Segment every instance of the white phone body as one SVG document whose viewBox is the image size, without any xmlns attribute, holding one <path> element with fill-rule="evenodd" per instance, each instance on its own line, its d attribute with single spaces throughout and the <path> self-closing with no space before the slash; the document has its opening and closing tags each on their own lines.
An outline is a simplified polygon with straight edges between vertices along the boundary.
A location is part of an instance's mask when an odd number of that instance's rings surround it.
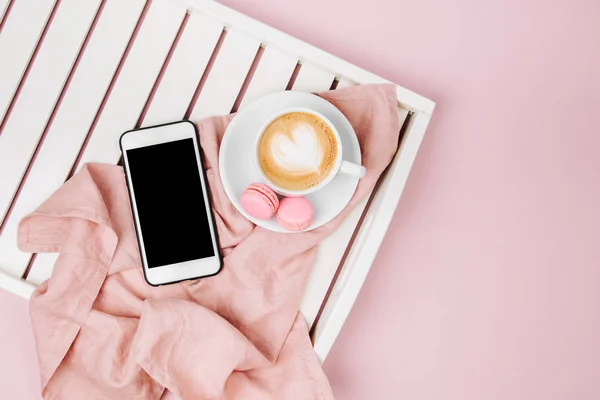
<svg viewBox="0 0 600 400">
<path fill-rule="evenodd" d="M 220 271 L 222 263 L 210 200 L 209 192 L 206 181 L 195 127 L 189 120 L 174 123 L 127 131 L 120 137 L 120 142 L 126 179 L 145 278 L 150 285 L 157 286 L 215 275 Z"/>
</svg>

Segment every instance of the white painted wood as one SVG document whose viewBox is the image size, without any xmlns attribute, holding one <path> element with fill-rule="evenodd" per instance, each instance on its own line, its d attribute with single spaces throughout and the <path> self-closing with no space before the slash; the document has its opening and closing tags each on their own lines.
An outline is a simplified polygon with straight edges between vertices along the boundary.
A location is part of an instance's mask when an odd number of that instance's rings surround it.
<svg viewBox="0 0 600 400">
<path fill-rule="evenodd" d="M 341 77 L 343 78 L 340 78 L 337 86 L 336 89 L 341 89 L 354 86 L 356 85 L 356 83 L 345 77 Z"/>
<path fill-rule="evenodd" d="M 382 241 L 398 203 L 431 116 L 424 113 L 416 113 L 410 119 L 399 149 L 390 166 L 380 186 L 375 194 L 343 267 L 316 327 L 313 338 L 315 350 L 321 360 L 325 359 L 340 331 L 358 295 Z"/>
<path fill-rule="evenodd" d="M 211 0 L 177 0 L 189 5 L 194 8 L 212 16 L 221 21 L 227 26 L 234 26 L 238 29 L 247 32 L 261 40 L 263 44 L 272 44 L 298 55 L 300 59 L 309 61 L 316 65 L 325 66 L 329 69 L 336 72 L 337 76 L 346 77 L 358 83 L 392 83 L 387 80 L 311 45 L 304 42 L 256 20 L 248 17 L 218 2 Z M 397 94 L 399 103 L 405 108 L 411 111 L 420 111 L 430 115 L 435 107 L 434 102 L 405 88 L 397 86 Z"/>
<path fill-rule="evenodd" d="M 50 278 L 52 271 L 57 260 L 59 255 L 58 253 L 39 253 L 35 259 L 27 276 L 26 281 L 36 285 L 38 285 Z"/>
<path fill-rule="evenodd" d="M 399 125 L 402 130 L 403 125 L 409 116 L 409 111 L 401 107 L 398 108 Z M 400 139 L 403 140 L 403 138 Z"/>
<path fill-rule="evenodd" d="M 35 289 L 35 286 L 27 282 L 20 279 L 4 273 L 0 271 L 0 288 L 8 291 L 25 299 L 29 299 Z"/>
<path fill-rule="evenodd" d="M 330 236 L 320 243 L 316 260 L 310 274 L 300 306 L 300 310 L 309 328 L 312 326 L 326 296 L 330 285 L 333 279 L 364 208 L 366 201 L 359 204 L 340 226 Z M 298 79 L 306 65 L 302 65 L 296 80 L 293 86 L 293 90 L 301 90 L 313 92 L 328 91 L 335 76 L 327 71 L 312 67 L 305 70 L 304 76 L 298 85 Z"/>
<path fill-rule="evenodd" d="M 317 314 L 326 297 L 327 293 L 342 260 L 344 254 L 360 221 L 372 192 L 370 192 L 365 197 L 347 217 L 334 233 L 319 245 L 317 260 L 309 278 L 301 306 L 305 318 L 309 327 L 313 325 Z M 401 127 L 408 115 L 407 110 L 399 108 L 399 124 Z"/>
<path fill-rule="evenodd" d="M 214 20 L 200 13 L 196 12 L 191 14 L 154 97 L 143 122 L 144 126 L 154 125 L 178 120 L 183 118 L 201 78 L 206 68 L 215 47 L 223 30 L 223 26 Z"/>
<path fill-rule="evenodd" d="M 185 14 L 185 8 L 177 4 L 161 0 L 156 0 L 152 4 L 144 21 L 111 94 L 90 141 L 82 157 L 79 167 L 86 161 L 117 162 L 120 152 L 118 145 L 118 138 L 122 132 L 133 127 L 140 114 L 182 21 Z M 57 254 L 38 254 L 27 280 L 37 283 L 47 279 L 57 259 Z"/>
<path fill-rule="evenodd" d="M 18 86 L 21 77 L 26 67 L 52 8 L 55 0 L 18 0 L 13 6 L 0 34 L 0 52 L 2 59 L 0 66 L 0 108 L 0 123 L 8 108 L 12 98 Z"/>
<path fill-rule="evenodd" d="M 0 0 L 0 23 L 4 17 L 5 14 L 10 0 Z"/>
<path fill-rule="evenodd" d="M 340 265 L 345 252 L 359 223 L 372 192 L 369 192 L 365 197 L 346 218 L 342 224 L 326 239 L 320 243 L 316 262 L 310 275 L 300 308 L 309 327 L 313 325 L 318 312 L 325 299 L 330 286 Z M 399 124 L 401 127 L 408 115 L 407 110 L 399 108 Z"/>
<path fill-rule="evenodd" d="M 118 142 L 120 136 L 124 131 L 134 128 L 135 124 L 141 113 L 184 17 L 186 10 L 181 4 L 167 0 L 157 0 L 152 3 L 144 21 L 110 95 L 108 100 L 88 143 L 78 167 L 87 162 L 97 162 L 116 163 L 121 155 Z"/>
<path fill-rule="evenodd" d="M 165 0 L 155 0 L 152 4 L 137 36 L 111 94 L 79 164 L 78 169 L 84 162 L 93 161 L 116 163 L 120 154 L 118 144 L 118 138 L 125 131 L 133 128 L 135 123 L 141 112 L 185 15 L 185 8 L 178 4 Z M 57 259 L 58 254 L 38 254 L 29 274 L 28 280 L 35 283 L 41 282 L 48 278 Z"/>
<path fill-rule="evenodd" d="M 230 112 L 248 73 L 260 45 L 260 41 L 231 27 L 226 33 L 224 40 L 190 116 L 193 121 L 210 116 L 226 114 Z"/>
<path fill-rule="evenodd" d="M 293 86 L 293 90 L 309 92 L 316 92 L 329 90 L 335 77 L 335 73 L 319 67 L 309 62 L 305 61 L 302 64 Z"/>
<path fill-rule="evenodd" d="M 0 238 L 0 266 L 10 265 L 19 270 L 25 269 L 31 257 L 29 253 L 22 252 L 16 247 L 18 222 L 26 215 L 31 212 L 47 198 L 66 180 L 117 67 L 145 3 L 145 0 L 129 0 L 125 2 L 118 0 L 108 0 L 104 8 L 59 108 L 25 182 Z M 39 269 L 37 259 L 29 273 L 28 280 L 38 284 L 50 275 L 50 269 Z"/>
<path fill-rule="evenodd" d="M 317 258 L 315 264 L 312 269 L 305 290 L 300 307 L 308 327 L 312 327 L 325 298 L 336 273 L 359 221 L 369 196 L 366 196 L 365 200 L 359 203 L 338 228 L 327 238 L 319 244 Z"/>
<path fill-rule="evenodd" d="M 290 79 L 297 64 L 297 58 L 293 55 L 274 46 L 268 45 L 265 49 L 255 72 L 243 98 L 240 108 L 259 97 L 272 93 L 285 90 Z"/>
<path fill-rule="evenodd" d="M 0 138 L 0 217 L 4 216 L 15 193 L 57 100 L 80 47 L 83 42 L 99 5 L 99 1 L 63 0 L 48 31 L 45 39 Z M 3 266 L 3 269 L 20 276 L 22 271 L 15 270 L 13 265 Z"/>
</svg>

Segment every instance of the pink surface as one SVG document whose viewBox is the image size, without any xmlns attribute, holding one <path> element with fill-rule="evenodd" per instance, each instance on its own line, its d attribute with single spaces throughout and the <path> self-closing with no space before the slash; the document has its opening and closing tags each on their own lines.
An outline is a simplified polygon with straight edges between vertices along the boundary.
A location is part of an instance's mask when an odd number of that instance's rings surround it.
<svg viewBox="0 0 600 400">
<path fill-rule="evenodd" d="M 359 2 L 352 6 L 341 0 L 293 0 L 289 1 L 225 0 L 231 6 L 434 99 L 438 105 L 401 202 L 365 287 L 325 366 L 338 400 L 386 399 L 596 399 L 600 397 L 600 312 L 600 253 L 598 249 L 600 218 L 600 142 L 597 112 L 600 105 L 600 55 L 598 51 L 600 3 L 594 0 L 558 1 L 395 0 Z M 6 398 L 35 399 L 39 382 L 25 302 L 0 292 L 0 385 Z"/>
</svg>

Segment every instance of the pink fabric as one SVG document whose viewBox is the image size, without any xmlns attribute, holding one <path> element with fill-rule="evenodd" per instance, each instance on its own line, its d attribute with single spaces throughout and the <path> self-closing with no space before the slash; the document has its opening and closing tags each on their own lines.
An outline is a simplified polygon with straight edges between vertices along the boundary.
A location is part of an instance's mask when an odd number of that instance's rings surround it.
<svg viewBox="0 0 600 400">
<path fill-rule="evenodd" d="M 123 172 L 119 166 L 88 164 L 32 214 L 22 220 L 19 229 L 19 247 L 30 252 L 60 252 L 52 277 L 37 288 L 31 300 L 31 315 L 40 366 L 44 399 L 158 399 L 166 387 L 184 399 L 333 399 L 328 382 L 312 349 L 306 325 L 298 311 L 306 280 L 316 255 L 316 245 L 339 225 L 349 211 L 367 194 L 391 159 L 397 147 L 399 130 L 394 86 L 388 85 L 368 85 L 321 94 L 349 118 L 358 135 L 367 172 L 350 204 L 340 216 L 318 230 L 298 235 L 277 234 L 256 227 L 241 216 L 227 199 L 219 180 L 217 156 L 220 140 L 231 116 L 210 118 L 198 124 L 224 260 L 224 270 L 215 277 L 156 288 L 149 287 L 143 279 Z"/>
</svg>

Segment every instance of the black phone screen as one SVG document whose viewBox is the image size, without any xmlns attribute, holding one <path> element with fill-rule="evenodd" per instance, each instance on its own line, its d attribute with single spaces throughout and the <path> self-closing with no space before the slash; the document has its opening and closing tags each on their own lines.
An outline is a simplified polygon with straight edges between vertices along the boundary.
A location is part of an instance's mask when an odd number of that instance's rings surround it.
<svg viewBox="0 0 600 400">
<path fill-rule="evenodd" d="M 145 147 L 127 150 L 127 160 L 135 201 L 148 267 L 150 268 L 215 256 L 207 212 L 193 139 L 189 138 Z"/>
</svg>

